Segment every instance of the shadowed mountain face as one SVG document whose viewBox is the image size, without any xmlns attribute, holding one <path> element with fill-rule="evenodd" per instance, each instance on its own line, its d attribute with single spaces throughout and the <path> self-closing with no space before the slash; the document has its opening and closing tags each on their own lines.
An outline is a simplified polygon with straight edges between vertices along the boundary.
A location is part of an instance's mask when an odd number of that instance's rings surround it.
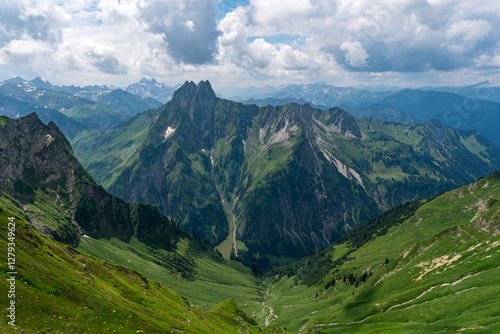
<svg viewBox="0 0 500 334">
<path fill-rule="evenodd" d="M 156 209 L 151 209 L 145 204 L 129 204 L 109 193 L 96 183 L 80 164 L 74 155 L 68 141 L 53 122 L 45 126 L 35 113 L 17 120 L 2 118 L 0 138 L 0 164 L 3 170 L 0 176 L 0 191 L 3 203 L 16 210 L 40 231 L 59 241 L 76 246 L 82 235 L 106 238 L 115 237 L 122 240 L 128 240 L 132 237 L 136 237 L 140 240 L 147 241 L 167 249 L 171 248 L 175 238 L 184 232 L 180 231 L 171 220 L 164 216 Z M 147 223 L 138 217 L 147 217 Z"/>
<path fill-rule="evenodd" d="M 299 257 L 326 247 L 348 230 L 384 210 L 409 199 L 435 194 L 481 177 L 500 167 L 500 151 L 478 132 L 453 130 L 433 120 L 421 125 L 401 125 L 374 120 L 357 120 L 338 108 L 319 110 L 306 105 L 290 104 L 272 107 L 249 106 L 217 98 L 208 82 L 186 82 L 174 95 L 171 101 L 159 109 L 147 127 L 142 126 L 134 137 L 133 121 L 120 127 L 119 133 L 127 133 L 127 139 L 118 134 L 113 136 L 104 135 L 86 155 L 80 157 L 85 167 L 110 191 L 128 200 L 158 204 L 160 210 L 219 246 L 223 254 L 247 257 L 265 264 L 274 257 Z"/>
</svg>

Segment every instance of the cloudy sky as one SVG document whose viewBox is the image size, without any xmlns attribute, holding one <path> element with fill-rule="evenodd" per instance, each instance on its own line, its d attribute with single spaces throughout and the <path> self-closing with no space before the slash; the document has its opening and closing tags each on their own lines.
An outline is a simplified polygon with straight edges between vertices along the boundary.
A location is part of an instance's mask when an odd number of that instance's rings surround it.
<svg viewBox="0 0 500 334">
<path fill-rule="evenodd" d="M 71 0 L 2 0 L 0 4 L 0 81 L 18 75 L 28 79 L 38 76 L 55 84 L 112 84 L 123 86 L 147 76 L 172 85 L 188 80 L 209 79 L 215 86 L 234 85 L 238 86 L 292 83 L 308 83 L 322 81 L 336 85 L 379 84 L 404 86 L 443 85 L 465 85 L 487 80 L 500 83 L 500 0 L 323 0 Z"/>
</svg>

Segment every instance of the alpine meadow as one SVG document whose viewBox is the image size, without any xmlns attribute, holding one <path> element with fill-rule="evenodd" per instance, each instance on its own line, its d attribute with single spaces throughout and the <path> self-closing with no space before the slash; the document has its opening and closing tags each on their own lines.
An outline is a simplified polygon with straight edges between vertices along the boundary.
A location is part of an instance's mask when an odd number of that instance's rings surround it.
<svg viewBox="0 0 500 334">
<path fill-rule="evenodd" d="M 500 3 L 495 0 L 475 1 L 293 0 L 99 0 L 71 2 L 22 0 L 0 4 L 0 327 L 1 333 L 219 333 L 500 333 Z"/>
</svg>

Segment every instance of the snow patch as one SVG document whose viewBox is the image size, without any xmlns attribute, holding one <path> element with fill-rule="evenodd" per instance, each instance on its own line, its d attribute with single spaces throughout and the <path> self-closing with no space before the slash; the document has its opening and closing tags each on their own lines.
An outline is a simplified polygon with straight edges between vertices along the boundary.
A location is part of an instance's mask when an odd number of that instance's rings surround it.
<svg viewBox="0 0 500 334">
<path fill-rule="evenodd" d="M 173 134 L 175 132 L 175 128 L 173 128 L 169 126 L 165 132 L 164 139 L 165 137 L 164 142 L 165 142 L 169 136 Z"/>
</svg>

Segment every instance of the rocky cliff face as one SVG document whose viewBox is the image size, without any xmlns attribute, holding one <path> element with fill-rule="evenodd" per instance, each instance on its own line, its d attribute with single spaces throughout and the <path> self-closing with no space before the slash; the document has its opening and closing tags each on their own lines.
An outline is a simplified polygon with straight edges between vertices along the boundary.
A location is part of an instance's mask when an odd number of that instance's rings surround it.
<svg viewBox="0 0 500 334">
<path fill-rule="evenodd" d="M 206 81 L 197 85 L 187 81 L 174 95 L 173 99 L 159 110 L 158 119 L 151 124 L 140 147 L 132 153 L 121 151 L 115 154 L 129 157 L 130 164 L 105 177 L 109 190 L 129 200 L 157 204 L 161 211 L 173 217 L 189 230 L 193 230 L 228 252 L 260 261 L 265 264 L 269 255 L 299 257 L 325 248 L 351 228 L 382 211 L 413 198 L 432 195 L 484 176 L 500 167 L 500 151 L 478 133 L 449 129 L 434 121 L 421 125 L 403 125 L 373 120 L 357 120 L 338 108 L 323 111 L 306 105 L 291 104 L 265 107 L 249 106 L 217 98 Z M 89 166 L 91 173 L 102 174 L 98 162 Z M 99 145 L 116 145 L 112 142 Z"/>
<path fill-rule="evenodd" d="M 109 193 L 96 183 L 80 164 L 73 154 L 70 144 L 54 123 L 43 124 L 35 113 L 17 120 L 3 119 L 0 135 L 0 165 L 3 171 L 0 175 L 1 191 L 2 197 L 13 199 L 15 204 L 23 211 L 25 216 L 36 228 L 57 240 L 76 246 L 82 234 L 97 237 L 117 237 L 126 241 L 134 235 L 140 239 L 157 239 L 163 236 L 161 243 L 167 245 L 179 233 L 172 221 L 162 215 L 156 210 L 145 210 L 146 204 L 134 204 L 133 208 L 121 199 Z"/>
<path fill-rule="evenodd" d="M 137 153 L 138 157 L 135 162 L 124 169 L 108 189 L 115 194 L 122 194 L 127 201 L 152 203 L 158 205 L 160 210 L 180 223 L 186 228 L 203 236 L 213 243 L 218 244 L 228 235 L 228 221 L 210 171 L 210 151 L 213 146 L 213 112 L 217 99 L 208 82 L 197 85 L 188 82 L 175 93 L 171 102 L 161 108 L 159 117 L 146 134 L 147 137 Z"/>
</svg>

